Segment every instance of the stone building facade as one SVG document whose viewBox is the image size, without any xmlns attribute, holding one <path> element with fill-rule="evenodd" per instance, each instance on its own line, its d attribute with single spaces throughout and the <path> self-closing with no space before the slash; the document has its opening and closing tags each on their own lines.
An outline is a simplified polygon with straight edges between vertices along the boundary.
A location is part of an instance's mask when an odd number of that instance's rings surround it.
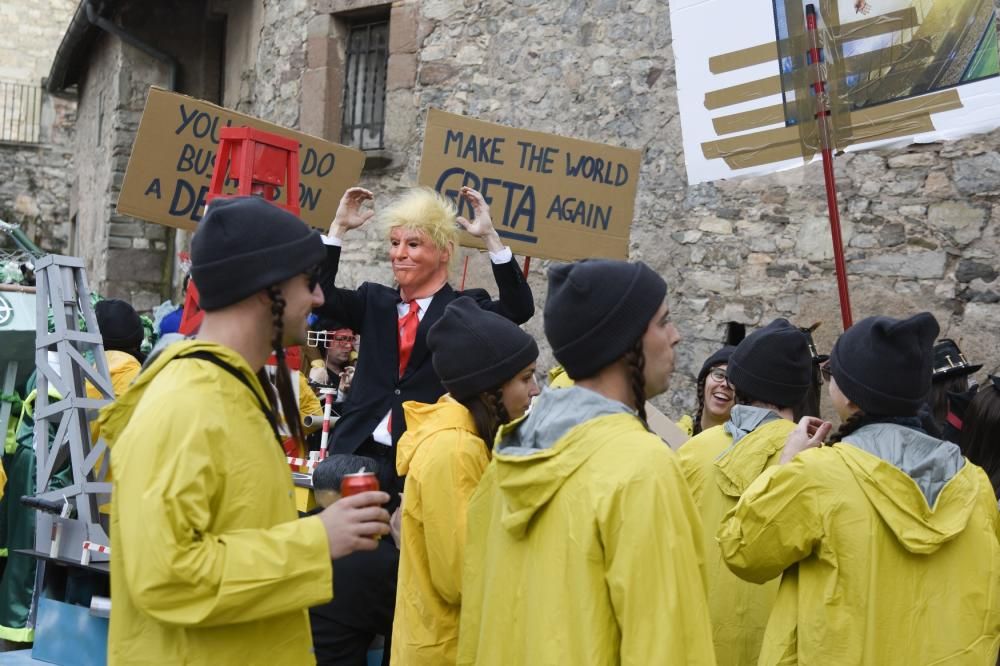
<svg viewBox="0 0 1000 666">
<path fill-rule="evenodd" d="M 67 252 L 72 231 L 69 213 L 76 104 L 74 96 L 52 96 L 41 89 L 43 78 L 48 74 L 56 48 L 77 4 L 76 0 L 9 0 L 0 4 L 0 32 L 4 37 L 0 46 L 0 219 L 19 225 L 33 241 L 45 250 Z"/>
<path fill-rule="evenodd" d="M 201 5 L 207 16 L 221 16 L 226 24 L 219 99 L 227 107 L 340 141 L 345 29 L 360 16 L 389 18 L 384 147 L 372 152 L 361 184 L 376 191 L 380 208 L 416 181 L 426 109 L 434 107 L 491 121 L 639 149 L 643 156 L 630 256 L 647 262 L 667 278 L 672 315 L 683 335 L 673 388 L 660 404 L 674 415 L 694 404 L 693 376 L 703 359 L 720 344 L 726 321 L 740 321 L 752 328 L 781 315 L 800 325 L 824 322 L 815 335 L 821 351 L 828 351 L 841 327 L 820 165 L 777 174 L 688 187 L 685 179 L 668 4 L 654 0 L 397 0 L 391 3 L 356 0 L 219 0 Z M 956 141 L 838 156 L 836 165 L 854 317 L 930 310 L 942 324 L 942 335 L 957 339 L 969 357 L 993 370 L 1000 364 L 1000 131 Z M 111 71 L 128 91 L 111 106 L 129 108 L 113 125 L 115 151 L 126 146 L 141 104 L 141 84 L 162 82 L 144 54 L 112 45 L 109 38 L 82 54 L 91 65 L 82 85 L 80 124 L 92 116 L 95 99 L 86 89 L 97 72 Z M 101 200 L 92 238 L 131 238 L 130 252 L 159 253 L 130 278 L 149 286 L 168 273 L 162 265 L 171 249 L 155 227 L 113 218 L 115 175 L 86 196 Z M 374 229 L 347 239 L 341 273 L 343 284 L 392 279 L 384 259 L 385 246 Z M 526 326 L 541 341 L 546 261 L 536 261 L 530 276 L 540 314 Z M 490 284 L 485 258 L 473 258 L 467 284 Z M 95 149 L 82 128 L 76 154 Z M 554 362 L 543 344 L 542 368 Z M 217 102 L 206 89 L 199 95 Z"/>
</svg>

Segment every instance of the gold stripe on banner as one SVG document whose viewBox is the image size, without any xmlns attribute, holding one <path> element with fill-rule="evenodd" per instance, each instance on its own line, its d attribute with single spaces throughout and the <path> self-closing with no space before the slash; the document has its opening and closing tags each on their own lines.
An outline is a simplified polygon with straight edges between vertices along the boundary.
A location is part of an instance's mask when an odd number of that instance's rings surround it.
<svg viewBox="0 0 1000 666">
<path fill-rule="evenodd" d="M 704 102 L 706 109 L 711 110 L 722 108 L 743 102 L 762 98 L 782 93 L 781 82 L 779 75 L 757 80 L 706 93 Z"/>
<path fill-rule="evenodd" d="M 856 132 L 863 130 L 864 126 L 887 122 L 895 122 L 916 115 L 928 115 L 962 108 L 962 102 L 958 91 L 954 88 L 948 90 L 880 105 L 865 109 L 856 110 L 851 113 L 851 127 Z"/>
<path fill-rule="evenodd" d="M 809 49 L 807 38 L 803 35 L 797 35 L 784 40 L 749 47 L 709 57 L 709 69 L 714 74 L 720 74 L 779 59 L 779 53 L 803 52 Z M 919 22 L 915 8 L 911 7 L 866 19 L 832 26 L 829 30 L 835 40 L 851 40 L 864 38 L 916 27 Z"/>
<path fill-rule="evenodd" d="M 765 63 L 778 59 L 778 43 L 767 43 L 715 56 L 709 57 L 709 69 L 714 74 L 719 74 L 751 66 Z"/>
<path fill-rule="evenodd" d="M 759 109 L 716 117 L 712 120 L 716 133 L 720 136 L 786 122 L 785 107 L 782 103 Z"/>
<path fill-rule="evenodd" d="M 724 159 L 733 169 L 761 165 L 802 156 L 798 127 L 792 126 L 760 131 L 749 134 L 703 143 L 702 148 L 704 156 L 708 159 Z"/>
<path fill-rule="evenodd" d="M 896 138 L 934 131 L 935 127 L 928 113 L 863 125 L 852 125 L 852 136 L 837 147 L 841 149 L 856 144 Z"/>
<path fill-rule="evenodd" d="M 952 89 L 931 95 L 896 102 L 853 112 L 850 116 L 851 137 L 835 147 L 841 149 L 860 143 L 888 139 L 929 132 L 934 130 L 931 114 L 961 108 L 962 104 L 958 92 Z M 793 126 L 760 131 L 749 134 L 703 143 L 702 150 L 706 159 L 723 159 L 733 170 L 763 165 L 800 157 L 806 160 L 816 152 L 808 146 L 815 144 L 810 140 L 802 141 L 798 127 Z M 803 128 L 808 134 L 810 128 Z"/>
</svg>

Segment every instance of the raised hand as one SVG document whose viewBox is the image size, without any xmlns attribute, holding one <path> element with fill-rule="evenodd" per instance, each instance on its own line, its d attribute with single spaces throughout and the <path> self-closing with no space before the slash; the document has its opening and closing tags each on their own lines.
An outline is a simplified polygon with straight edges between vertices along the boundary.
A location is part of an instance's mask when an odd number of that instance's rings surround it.
<svg viewBox="0 0 1000 666">
<path fill-rule="evenodd" d="M 473 211 L 473 218 L 471 222 L 462 216 L 457 217 L 457 222 L 470 234 L 484 241 L 488 250 L 492 252 L 500 251 L 504 247 L 494 227 L 490 214 L 489 206 L 480 192 L 468 187 L 462 187 L 459 195 L 461 199 L 469 203 Z"/>
<path fill-rule="evenodd" d="M 789 434 L 784 447 L 780 461 L 781 464 L 787 463 L 800 452 L 807 449 L 821 446 L 832 428 L 832 424 L 816 417 L 804 416 L 799 422 L 795 429 Z"/>
<path fill-rule="evenodd" d="M 373 217 L 376 212 L 372 209 L 366 209 L 362 207 L 366 202 L 373 202 L 374 198 L 371 191 L 359 187 L 352 187 L 345 192 L 340 201 L 333 221 L 330 228 L 329 235 L 338 238 L 343 238 L 344 234 L 348 231 L 361 227 Z"/>
</svg>

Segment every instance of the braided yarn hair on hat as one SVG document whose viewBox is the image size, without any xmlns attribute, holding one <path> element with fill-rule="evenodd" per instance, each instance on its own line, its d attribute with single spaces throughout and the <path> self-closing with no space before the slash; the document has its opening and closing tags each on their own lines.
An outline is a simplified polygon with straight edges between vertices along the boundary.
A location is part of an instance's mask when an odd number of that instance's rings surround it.
<svg viewBox="0 0 1000 666">
<path fill-rule="evenodd" d="M 285 425 L 300 451 L 306 449 L 305 439 L 299 414 L 299 408 L 291 382 L 291 374 L 287 365 L 283 339 L 283 319 L 286 302 L 279 286 L 272 285 L 266 290 L 271 302 L 272 324 L 273 329 L 271 343 L 276 359 L 276 368 L 274 382 L 277 392 L 276 397 L 264 367 L 260 369 L 257 375 L 268 396 L 272 410 L 276 415 L 280 411 L 284 416 Z"/>
<path fill-rule="evenodd" d="M 624 357 L 637 414 L 644 425 L 648 428 L 647 416 L 645 407 L 646 399 L 644 367 L 645 369 L 645 359 L 643 350 L 642 337 L 636 339 L 631 348 L 626 351 Z"/>
</svg>

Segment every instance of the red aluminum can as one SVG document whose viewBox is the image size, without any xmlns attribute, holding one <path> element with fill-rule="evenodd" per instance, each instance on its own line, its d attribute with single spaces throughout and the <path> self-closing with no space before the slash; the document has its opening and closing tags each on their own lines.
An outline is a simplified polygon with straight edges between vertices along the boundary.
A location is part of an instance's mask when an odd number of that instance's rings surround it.
<svg viewBox="0 0 1000 666">
<path fill-rule="evenodd" d="M 340 493 L 342 497 L 347 497 L 369 491 L 376 491 L 380 489 L 379 483 L 375 474 L 370 472 L 360 472 L 353 474 L 348 474 L 343 477 L 340 488 Z"/>
</svg>

